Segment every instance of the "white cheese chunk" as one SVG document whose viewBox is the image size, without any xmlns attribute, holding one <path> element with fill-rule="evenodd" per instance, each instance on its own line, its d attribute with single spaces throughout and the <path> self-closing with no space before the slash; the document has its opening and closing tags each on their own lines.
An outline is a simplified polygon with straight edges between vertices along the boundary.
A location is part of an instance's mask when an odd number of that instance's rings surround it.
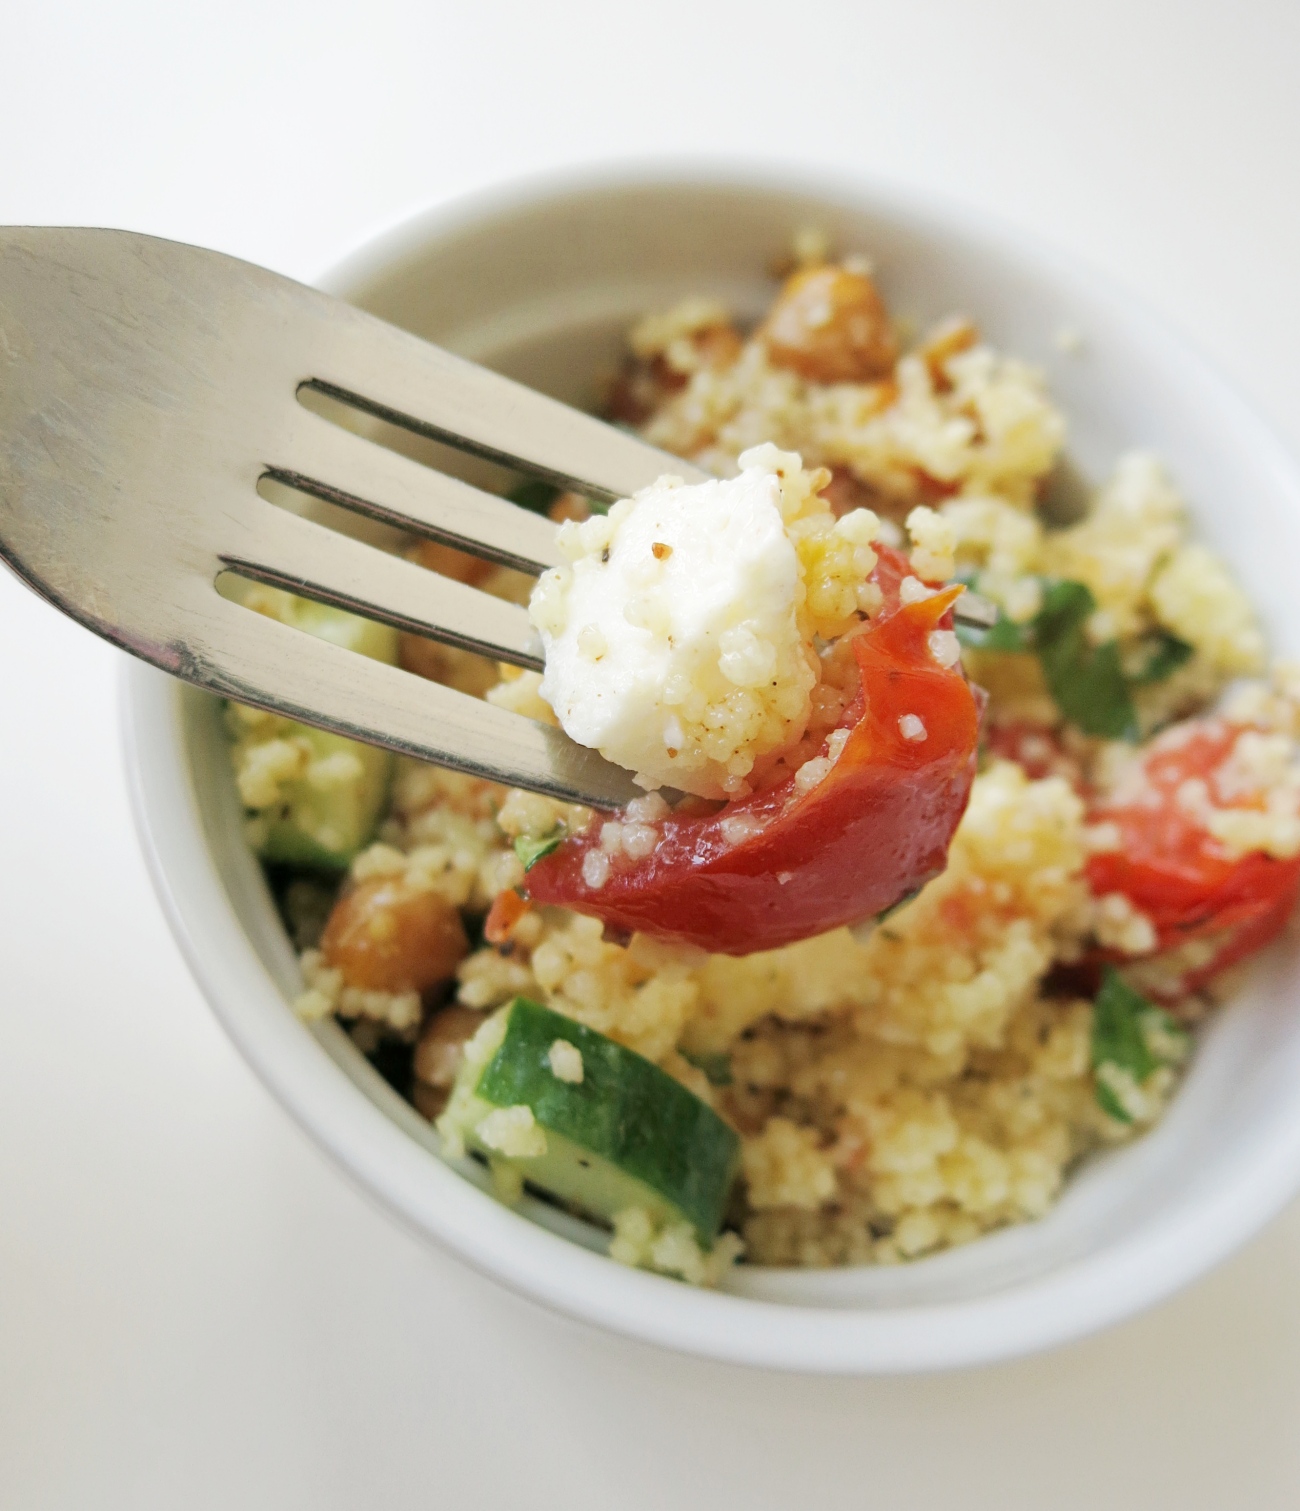
<svg viewBox="0 0 1300 1511">
<path fill-rule="evenodd" d="M 734 478 L 689 486 L 667 476 L 602 516 L 561 528 L 560 543 L 570 563 L 542 576 L 530 608 L 544 642 L 546 669 L 540 692 L 571 737 L 633 772 L 646 789 L 668 786 L 714 798 L 743 793 L 755 760 L 798 742 L 809 715 L 817 661 L 798 619 L 805 592 L 799 558 L 782 516 L 782 482 L 773 464 L 758 463 Z M 797 469 L 799 461 L 767 448 L 763 452 Z"/>
</svg>

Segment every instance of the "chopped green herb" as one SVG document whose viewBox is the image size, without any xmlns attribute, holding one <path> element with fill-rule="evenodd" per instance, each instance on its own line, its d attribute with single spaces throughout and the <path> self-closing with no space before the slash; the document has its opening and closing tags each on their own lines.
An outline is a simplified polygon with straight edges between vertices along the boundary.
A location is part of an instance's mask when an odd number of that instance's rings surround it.
<svg viewBox="0 0 1300 1511">
<path fill-rule="evenodd" d="M 1113 1066 L 1141 1086 L 1161 1065 L 1179 1062 L 1186 1050 L 1187 1034 L 1169 1014 L 1156 1007 L 1124 981 L 1112 967 L 1107 967 L 1101 988 L 1095 1000 L 1091 1042 L 1091 1063 L 1095 1074 L 1105 1066 Z M 1104 1078 L 1095 1080 L 1095 1096 L 1102 1109 L 1120 1122 L 1130 1123 L 1134 1120 Z"/>
<path fill-rule="evenodd" d="M 1098 607 L 1089 587 L 1079 581 L 1043 579 L 1043 603 L 1036 617 L 1021 625 L 1000 614 L 997 623 L 987 629 L 958 625 L 959 641 L 974 649 L 1006 653 L 1032 652 L 1038 655 L 1051 695 L 1067 719 L 1087 734 L 1130 740 L 1138 739 L 1139 729 L 1130 688 L 1164 679 L 1192 653 L 1184 642 L 1164 632 L 1152 637 L 1152 649 L 1136 676 L 1125 674 L 1117 640 L 1093 646 L 1087 635 L 1087 623 Z M 969 574 L 967 579 L 978 591 L 978 574 Z"/>
<path fill-rule="evenodd" d="M 1143 638 L 1140 648 L 1142 658 L 1137 667 L 1126 672 L 1130 686 L 1146 686 L 1164 681 L 1195 654 L 1193 646 L 1162 628 Z"/>
<path fill-rule="evenodd" d="M 1051 584 L 1045 592 L 1043 606 L 1035 620 L 1036 649 L 1052 696 L 1066 718 L 1087 734 L 1136 741 L 1138 734 L 1136 715 L 1120 661 L 1118 643 L 1111 640 L 1095 646 L 1088 639 L 1085 626 L 1097 607 L 1092 593 L 1084 584 L 1068 580 Z"/>
<path fill-rule="evenodd" d="M 989 627 L 970 625 L 957 621 L 955 628 L 960 643 L 970 648 L 1004 653 L 1027 652 L 1033 649 L 1033 623 L 1022 624 L 1012 621 L 998 605 L 998 619 Z M 979 593 L 979 573 L 971 568 L 957 573 L 955 580 L 963 582 L 974 592 Z"/>
<path fill-rule="evenodd" d="M 564 490 L 557 486 L 538 479 L 524 479 L 504 495 L 512 502 L 535 513 L 546 515 Z M 591 514 L 606 514 L 610 504 L 589 498 L 586 501 Z"/>
<path fill-rule="evenodd" d="M 526 873 L 540 860 L 551 853 L 558 847 L 565 836 L 565 826 L 561 823 L 547 836 L 540 838 L 532 838 L 522 835 L 515 838 L 513 848 Z"/>
<path fill-rule="evenodd" d="M 1124 1107 L 1111 1087 L 1101 1080 L 1095 1080 L 1094 1085 L 1095 1099 L 1107 1115 L 1119 1122 L 1126 1124 L 1132 1123 L 1133 1118 Z"/>
<path fill-rule="evenodd" d="M 545 515 L 559 495 L 561 490 L 554 485 L 538 479 L 525 479 L 507 492 L 506 497 L 512 502 L 528 510 Z"/>
<path fill-rule="evenodd" d="M 702 1072 L 711 1085 L 723 1087 L 733 1084 L 730 1055 L 724 1052 L 698 1053 L 682 1050 L 682 1057 Z"/>
<path fill-rule="evenodd" d="M 970 625 L 957 621 L 956 632 L 960 643 L 971 648 L 999 652 L 1022 652 L 1033 650 L 1031 626 L 1015 623 L 999 609 L 999 617 L 993 625 L 988 627 Z"/>
</svg>

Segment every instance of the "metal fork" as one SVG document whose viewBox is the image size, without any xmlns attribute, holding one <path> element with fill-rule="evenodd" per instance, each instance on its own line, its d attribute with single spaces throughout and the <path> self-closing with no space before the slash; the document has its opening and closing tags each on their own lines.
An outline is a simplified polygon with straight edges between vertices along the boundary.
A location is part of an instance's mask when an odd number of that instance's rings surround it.
<svg viewBox="0 0 1300 1511">
<path fill-rule="evenodd" d="M 264 479 L 494 562 L 535 574 L 558 562 L 552 522 L 342 428 L 298 402 L 308 389 L 411 431 L 602 501 L 627 496 L 668 471 L 699 481 L 705 474 L 636 438 L 425 342 L 330 296 L 222 254 L 131 233 L 94 229 L 0 228 L 0 556 L 36 592 L 90 630 L 168 672 L 220 695 L 455 769 L 600 808 L 618 807 L 638 793 L 628 773 L 554 729 L 257 615 L 215 589 L 228 571 L 524 668 L 541 668 L 540 649 L 524 610 L 274 505 L 258 492 Z M 992 619 L 977 601 L 963 610 L 973 623 Z"/>
</svg>

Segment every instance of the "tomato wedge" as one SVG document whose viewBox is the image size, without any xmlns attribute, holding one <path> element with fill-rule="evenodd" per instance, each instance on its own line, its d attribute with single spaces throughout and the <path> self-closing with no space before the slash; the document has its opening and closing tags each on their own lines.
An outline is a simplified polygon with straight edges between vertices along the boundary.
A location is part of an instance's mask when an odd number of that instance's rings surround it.
<svg viewBox="0 0 1300 1511">
<path fill-rule="evenodd" d="M 1202 939 L 1213 952 L 1193 951 L 1179 980 L 1181 992 L 1194 992 L 1218 972 L 1262 947 L 1282 929 L 1295 903 L 1300 881 L 1300 856 L 1281 860 L 1259 851 L 1230 859 L 1187 799 L 1189 781 L 1211 784 L 1247 727 L 1212 717 L 1178 724 L 1154 741 L 1141 763 L 1142 786 L 1124 799 L 1097 802 L 1088 813 L 1091 824 L 1113 823 L 1119 831 L 1119 847 L 1090 857 L 1086 876 L 1094 895 L 1121 892 L 1152 921 L 1158 939 L 1154 956 Z M 1262 807 L 1261 798 L 1244 795 L 1220 806 Z"/>
<path fill-rule="evenodd" d="M 661 821 L 655 850 L 643 859 L 612 856 L 607 879 L 597 888 L 584 881 L 583 860 L 601 845 L 602 817 L 534 865 L 526 881 L 532 900 L 598 916 L 615 930 L 643 932 L 736 956 L 769 949 L 883 912 L 907 897 L 945 868 L 948 846 L 966 806 L 973 781 L 982 704 L 959 666 L 940 665 L 929 645 L 931 632 L 952 626 L 951 608 L 962 588 L 954 586 L 912 604 L 899 601 L 899 582 L 909 569 L 899 553 L 882 550 L 874 578 L 883 590 L 885 604 L 850 640 L 861 682 L 840 727 L 850 731 L 839 756 L 819 783 L 801 792 L 795 773 L 768 789 L 707 814 L 671 813 Z"/>
</svg>

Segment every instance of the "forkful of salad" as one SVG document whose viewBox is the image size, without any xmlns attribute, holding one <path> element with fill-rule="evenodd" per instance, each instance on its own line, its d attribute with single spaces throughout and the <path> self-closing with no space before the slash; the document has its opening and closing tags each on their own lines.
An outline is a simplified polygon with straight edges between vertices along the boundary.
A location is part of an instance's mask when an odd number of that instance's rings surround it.
<svg viewBox="0 0 1300 1511">
<path fill-rule="evenodd" d="M 0 229 L 0 556 L 34 590 L 95 633 L 193 684 L 304 724 L 596 810 L 588 824 L 535 846 L 526 880 L 532 899 L 598 915 L 616 930 L 636 929 L 740 955 L 884 912 L 940 871 L 973 781 L 980 701 L 962 672 L 953 619 L 991 625 L 995 609 L 882 543 L 876 516 L 861 508 L 838 517 L 823 494 L 830 477 L 767 445 L 743 455 L 739 477 L 716 480 L 615 428 L 460 359 L 322 293 L 213 252 L 118 231 Z M 227 573 L 542 674 L 541 692 L 557 723 L 529 720 L 253 612 L 217 586 Z M 313 394 L 588 497 L 609 510 L 562 526 L 333 424 L 301 401 Z M 541 575 L 527 611 L 275 506 L 263 493 L 267 480 L 486 560 Z"/>
</svg>

